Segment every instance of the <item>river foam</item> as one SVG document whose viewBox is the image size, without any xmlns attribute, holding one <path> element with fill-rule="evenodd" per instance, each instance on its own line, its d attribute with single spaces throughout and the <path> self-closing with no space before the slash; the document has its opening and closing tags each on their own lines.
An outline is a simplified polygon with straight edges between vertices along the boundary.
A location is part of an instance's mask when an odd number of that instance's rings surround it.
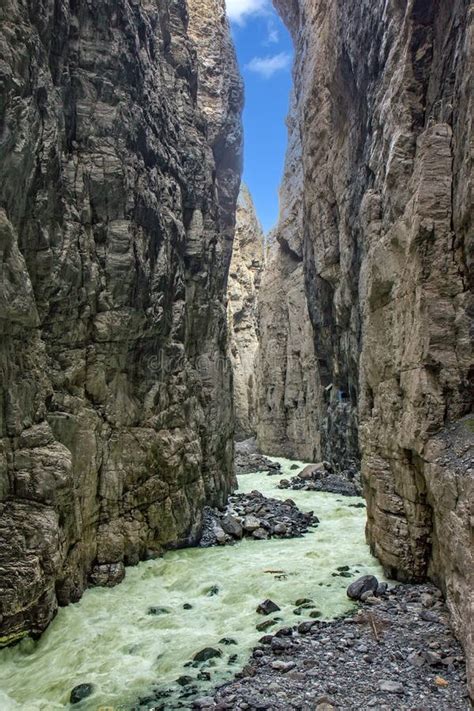
<svg viewBox="0 0 474 711">
<path fill-rule="evenodd" d="M 318 492 L 280 490 L 276 488 L 280 477 L 260 473 L 240 476 L 238 490 L 246 492 L 256 489 L 268 496 L 285 499 L 291 497 L 303 511 L 313 510 L 322 522 L 302 538 L 260 541 L 244 540 L 232 546 L 203 549 L 196 548 L 169 552 L 161 559 L 145 562 L 127 570 L 127 576 L 119 586 L 111 589 L 97 588 L 88 590 L 80 602 L 62 609 L 39 641 L 25 640 L 15 647 L 0 651 L 0 708 L 4 711 L 50 711 L 69 708 L 70 690 L 79 683 L 94 683 L 95 693 L 74 708 L 83 711 L 97 711 L 101 706 L 118 710 L 136 708 L 140 697 L 152 696 L 157 689 L 171 691 L 165 703 L 166 710 L 175 708 L 183 689 L 175 683 L 181 675 L 197 676 L 199 669 L 184 665 L 202 648 L 212 646 L 222 650 L 222 657 L 205 670 L 211 674 L 211 681 L 197 681 L 198 695 L 204 695 L 211 685 L 230 678 L 244 664 L 249 652 L 261 635 L 254 627 L 264 619 L 256 613 L 256 607 L 265 597 L 274 600 L 281 608 L 279 625 L 294 624 L 306 618 L 294 616 L 296 598 L 313 598 L 324 619 L 346 613 L 352 606 L 345 593 L 349 579 L 333 575 L 339 566 L 349 565 L 354 575 L 372 573 L 382 578 L 382 571 L 364 542 L 365 510 L 353 506 L 363 500 Z M 296 474 L 290 468 L 295 462 L 276 458 L 282 465 L 284 477 Z M 235 639 L 238 645 L 228 646 L 218 643 L 224 637 Z M 150 607 L 163 608 L 161 614 L 149 615 Z"/>
</svg>

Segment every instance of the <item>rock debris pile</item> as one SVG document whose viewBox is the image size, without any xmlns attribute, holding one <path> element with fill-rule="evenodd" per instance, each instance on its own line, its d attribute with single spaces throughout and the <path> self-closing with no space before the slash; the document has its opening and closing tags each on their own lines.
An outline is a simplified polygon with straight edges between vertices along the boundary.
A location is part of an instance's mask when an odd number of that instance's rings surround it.
<svg viewBox="0 0 474 711">
<path fill-rule="evenodd" d="M 354 470 L 350 470 L 340 473 L 335 472 L 332 466 L 329 462 L 322 462 L 320 463 L 307 465 L 303 470 L 289 480 L 285 479 L 280 480 L 279 488 L 283 489 L 287 489 L 313 491 L 324 491 L 347 496 L 362 496 L 362 488 L 360 478 L 360 474 Z"/>
<path fill-rule="evenodd" d="M 257 449 L 255 439 L 249 439 L 235 444 L 234 470 L 236 475 L 255 473 L 261 471 L 268 471 L 269 474 L 278 474 L 281 470 L 281 466 L 278 462 L 274 462 L 260 453 Z"/>
<path fill-rule="evenodd" d="M 319 524 L 319 519 L 311 512 L 302 512 L 290 498 L 284 501 L 266 497 L 257 491 L 253 491 L 248 494 L 238 494 L 230 497 L 227 507 L 223 511 L 207 507 L 204 512 L 204 525 L 202 537 L 199 546 L 204 547 L 231 544 L 245 537 L 261 540 L 272 538 L 287 538 L 298 537 L 307 532 L 310 527 Z"/>
<path fill-rule="evenodd" d="M 291 709 L 328 711 L 372 708 L 381 711 L 420 709 L 424 711 L 469 710 L 463 654 L 449 627 L 447 608 L 442 600 L 440 591 L 431 585 L 403 585 L 381 592 L 379 598 L 372 594 L 382 585 L 372 576 L 365 576 L 351 585 L 349 590 L 359 583 L 359 588 L 371 593 L 357 612 L 348 617 L 333 621 L 307 620 L 293 627 L 280 629 L 275 635 L 267 634 L 261 638 L 247 666 L 236 676 L 235 680 L 220 687 L 214 696 L 195 700 L 193 709 L 244 709 L 275 710 Z"/>
</svg>

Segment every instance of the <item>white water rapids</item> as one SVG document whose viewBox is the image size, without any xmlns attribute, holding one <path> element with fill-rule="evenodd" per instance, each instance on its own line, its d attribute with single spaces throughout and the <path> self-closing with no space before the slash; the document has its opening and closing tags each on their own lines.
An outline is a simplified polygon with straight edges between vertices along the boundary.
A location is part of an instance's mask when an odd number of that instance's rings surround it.
<svg viewBox="0 0 474 711">
<path fill-rule="evenodd" d="M 347 578 L 333 575 L 339 566 L 349 565 L 354 576 L 369 573 L 382 577 L 382 571 L 368 550 L 364 537 L 365 509 L 353 507 L 362 500 L 327 493 L 281 490 L 276 488 L 281 477 L 261 473 L 239 477 L 239 490 L 245 492 L 255 489 L 274 498 L 292 498 L 303 511 L 314 510 L 321 523 L 302 538 L 261 541 L 244 540 L 232 546 L 203 549 L 196 548 L 170 552 L 161 559 L 145 562 L 128 569 L 124 582 L 113 589 L 96 588 L 88 590 L 80 602 L 62 609 L 39 641 L 25 640 L 14 647 L 0 651 L 0 710 L 5 711 L 51 711 L 71 708 L 80 711 L 96 711 L 101 707 L 117 710 L 158 707 L 169 708 L 191 708 L 180 696 L 185 689 L 175 683 L 182 674 L 195 677 L 202 668 L 211 673 L 211 681 L 196 681 L 198 697 L 204 695 L 217 683 L 230 678 L 245 662 L 249 652 L 263 633 L 256 630 L 256 625 L 266 619 L 256 613 L 257 604 L 268 597 L 281 607 L 279 626 L 292 625 L 308 618 L 293 615 L 297 598 L 312 598 L 325 619 L 347 612 L 353 606 L 346 596 Z M 197 651 L 209 646 L 220 649 L 223 657 L 198 668 L 183 666 Z M 93 683 L 94 694 L 77 705 L 69 706 L 70 689 L 81 683 Z M 161 701 L 138 703 L 139 698 L 152 697 L 157 689 L 170 691 L 170 695 Z M 282 464 L 282 475 L 288 477 L 295 474 L 290 460 L 274 459 Z M 151 606 L 164 608 L 163 614 L 148 615 Z M 234 639 L 238 644 L 229 646 L 218 642 L 225 637 Z M 192 604 L 192 609 L 183 609 L 184 604 Z M 218 593 L 209 595 L 215 585 Z"/>
</svg>

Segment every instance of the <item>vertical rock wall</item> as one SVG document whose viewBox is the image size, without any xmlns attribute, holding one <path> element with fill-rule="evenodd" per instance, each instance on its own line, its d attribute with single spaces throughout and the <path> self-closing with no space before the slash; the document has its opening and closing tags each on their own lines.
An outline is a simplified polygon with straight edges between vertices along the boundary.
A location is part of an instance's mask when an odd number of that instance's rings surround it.
<svg viewBox="0 0 474 711">
<path fill-rule="evenodd" d="M 229 352 L 232 365 L 235 415 L 235 433 L 238 440 L 254 437 L 256 433 L 257 415 L 257 390 L 256 381 L 257 357 L 259 346 L 259 328 L 257 312 L 257 303 L 264 260 L 264 236 L 256 214 L 252 199 L 247 187 L 242 184 L 237 205 L 235 235 L 227 289 L 229 337 Z"/>
<path fill-rule="evenodd" d="M 260 345 L 257 366 L 258 398 L 257 405 L 257 439 L 260 450 L 269 454 L 317 462 L 321 457 L 320 427 L 322 418 L 320 403 L 322 395 L 305 292 L 303 266 L 303 182 L 300 138 L 294 98 L 288 120 L 288 147 L 280 195 L 279 220 L 269 239 L 268 253 L 259 294 L 259 315 Z"/>
<path fill-rule="evenodd" d="M 221 1 L 131 1 L 6 0 L 0 10 L 0 334 L 0 641 L 4 643 L 44 629 L 60 605 L 79 599 L 88 582 L 112 585 L 123 577 L 124 565 L 194 539 L 198 530 L 203 503 L 222 504 L 232 484 L 232 419 L 230 369 L 222 366 L 227 351 L 225 293 L 240 172 L 242 89 Z"/>
<path fill-rule="evenodd" d="M 472 420 L 462 419 L 472 408 L 472 355 L 469 322 L 472 306 L 469 269 L 472 252 L 472 101 L 470 89 L 473 40 L 473 6 L 468 0 L 392 0 L 376 2 L 364 0 L 274 0 L 295 39 L 295 114 L 301 140 L 303 197 L 303 259 L 307 302 L 312 325 L 319 383 L 329 396 L 322 406 L 321 446 L 342 458 L 358 458 L 360 451 L 368 505 L 368 539 L 392 577 L 420 580 L 429 574 L 444 587 L 457 631 L 473 660 L 473 588 L 472 503 L 473 499 Z"/>
</svg>

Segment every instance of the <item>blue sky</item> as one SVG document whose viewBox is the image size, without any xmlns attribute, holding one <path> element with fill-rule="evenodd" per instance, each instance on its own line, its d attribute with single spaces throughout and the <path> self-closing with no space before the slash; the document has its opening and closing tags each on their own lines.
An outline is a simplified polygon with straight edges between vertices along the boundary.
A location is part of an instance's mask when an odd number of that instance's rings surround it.
<svg viewBox="0 0 474 711">
<path fill-rule="evenodd" d="M 287 31 L 268 0 L 227 0 L 227 8 L 242 75 L 244 79 L 246 100 L 243 118 L 244 124 L 244 179 L 251 191 L 262 226 L 266 232 L 276 223 L 278 212 L 278 190 L 282 174 L 287 138 L 285 120 L 288 110 L 291 81 L 292 43 Z"/>
</svg>

